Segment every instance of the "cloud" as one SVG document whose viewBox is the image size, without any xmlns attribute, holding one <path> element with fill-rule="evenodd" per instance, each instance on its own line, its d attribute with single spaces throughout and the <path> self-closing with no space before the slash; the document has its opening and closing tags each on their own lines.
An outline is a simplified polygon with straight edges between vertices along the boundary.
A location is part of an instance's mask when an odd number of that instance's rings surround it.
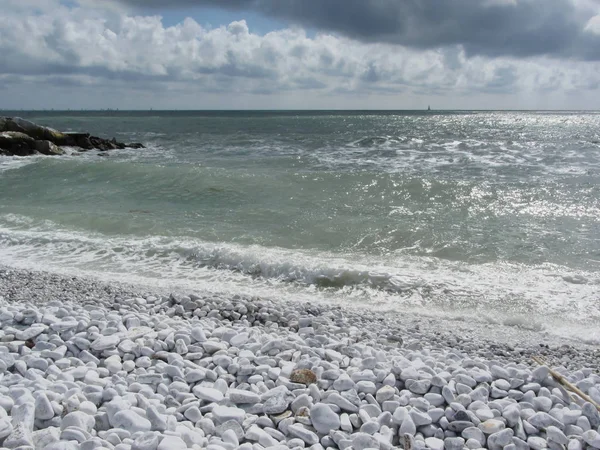
<svg viewBox="0 0 600 450">
<path fill-rule="evenodd" d="M 285 99 L 293 99 L 304 107 L 326 104 L 362 106 L 368 96 L 381 99 L 401 95 L 404 99 L 432 96 L 455 98 L 462 96 L 466 102 L 476 95 L 544 95 L 597 89 L 600 84 L 600 74 L 597 63 L 571 60 L 567 63 L 547 55 L 520 59 L 507 55 L 493 57 L 471 53 L 461 44 L 418 48 L 385 42 L 362 41 L 331 33 L 308 34 L 298 27 L 277 30 L 261 35 L 254 33 L 243 20 L 206 29 L 190 17 L 173 26 L 165 26 L 160 15 L 133 15 L 116 6 L 101 8 L 80 0 L 79 6 L 68 6 L 56 0 L 3 0 L 16 6 L 0 17 L 0 89 L 4 88 L 3 101 L 13 94 L 13 103 L 23 101 L 21 92 L 33 97 L 35 92 L 56 92 L 55 99 L 61 96 L 57 89 L 71 89 L 74 99 L 100 100 L 108 91 L 135 92 L 141 102 L 157 106 L 142 96 L 177 95 L 182 105 L 195 94 L 213 98 L 217 104 L 236 104 L 235 99 L 244 96 L 268 97 L 264 105 L 290 107 Z M 595 35 L 597 21 L 587 19 L 588 34 Z M 488 5 L 511 6 L 507 0 L 486 0 Z"/>
<path fill-rule="evenodd" d="M 597 29 L 596 23 L 588 24 L 591 19 L 600 12 L 598 5 L 594 0 L 454 0 L 450 1 L 430 0 L 250 0 L 120 0 L 124 4 L 135 7 L 155 7 L 208 6 L 243 11 L 257 11 L 265 15 L 285 20 L 322 31 L 339 33 L 350 38 L 370 43 L 375 42 L 397 44 L 417 49 L 435 49 L 461 45 L 467 56 L 511 56 L 515 57 L 548 56 L 586 60 L 600 60 L 600 36 L 593 31 Z"/>
</svg>

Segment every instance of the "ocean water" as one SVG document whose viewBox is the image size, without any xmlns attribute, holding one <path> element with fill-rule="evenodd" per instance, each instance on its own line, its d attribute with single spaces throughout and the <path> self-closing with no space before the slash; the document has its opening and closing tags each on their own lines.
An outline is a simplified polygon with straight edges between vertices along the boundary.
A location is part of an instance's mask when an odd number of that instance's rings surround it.
<svg viewBox="0 0 600 450">
<path fill-rule="evenodd" d="M 480 323 L 505 323 L 600 344 L 600 114 L 585 112 L 24 112 L 5 112 L 65 131 L 83 131 L 124 141 L 142 141 L 148 149 L 81 153 L 72 149 L 66 157 L 0 157 L 0 264 L 170 286 L 181 286 L 225 296 L 239 294 L 297 301 L 326 302 L 394 312 L 412 312 Z"/>
</svg>

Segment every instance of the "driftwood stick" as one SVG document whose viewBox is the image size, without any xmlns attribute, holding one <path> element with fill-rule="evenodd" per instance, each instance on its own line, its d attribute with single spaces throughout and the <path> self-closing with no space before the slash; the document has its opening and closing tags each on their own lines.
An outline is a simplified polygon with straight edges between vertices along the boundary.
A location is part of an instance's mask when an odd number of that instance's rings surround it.
<svg viewBox="0 0 600 450">
<path fill-rule="evenodd" d="M 575 393 L 584 400 L 590 403 L 596 407 L 600 412 L 600 406 L 592 399 L 586 394 L 577 387 L 571 383 L 562 375 L 553 369 L 549 368 L 549 372 L 553 378 L 568 389 Z M 540 365 L 546 365 L 542 359 L 535 356 L 531 358 Z"/>
</svg>

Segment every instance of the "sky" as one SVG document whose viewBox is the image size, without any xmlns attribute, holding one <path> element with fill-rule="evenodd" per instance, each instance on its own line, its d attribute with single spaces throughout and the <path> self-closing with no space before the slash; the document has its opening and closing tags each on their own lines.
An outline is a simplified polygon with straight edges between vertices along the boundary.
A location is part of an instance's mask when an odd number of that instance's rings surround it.
<svg viewBox="0 0 600 450">
<path fill-rule="evenodd" d="M 0 109 L 423 109 L 430 105 L 434 109 L 600 109 L 600 0 L 0 0 Z"/>
</svg>

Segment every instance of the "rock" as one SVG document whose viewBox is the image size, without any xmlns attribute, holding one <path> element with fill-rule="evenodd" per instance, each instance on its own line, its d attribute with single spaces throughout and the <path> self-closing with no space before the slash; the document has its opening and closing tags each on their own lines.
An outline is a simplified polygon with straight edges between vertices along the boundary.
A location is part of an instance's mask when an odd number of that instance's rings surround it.
<svg viewBox="0 0 600 450">
<path fill-rule="evenodd" d="M 59 147 L 50 141 L 46 140 L 36 140 L 35 143 L 35 147 L 38 152 L 43 154 L 51 156 L 56 155 L 60 155 L 64 154 L 64 150 Z"/>
<path fill-rule="evenodd" d="M 339 407 L 343 410 L 349 412 L 354 413 L 358 412 L 358 406 L 352 403 L 348 400 L 337 393 L 333 393 L 327 397 L 326 401 Z"/>
<path fill-rule="evenodd" d="M 514 435 L 513 429 L 507 428 L 489 435 L 487 440 L 488 448 L 492 450 L 497 449 L 501 449 L 512 442 L 512 439 Z"/>
<path fill-rule="evenodd" d="M 35 418 L 41 420 L 48 420 L 54 417 L 55 413 L 51 404 L 45 392 L 41 392 L 36 398 L 35 405 Z"/>
<path fill-rule="evenodd" d="M 11 131 L 9 131 L 0 133 L 0 149 L 4 150 L 9 155 L 26 156 L 34 154 L 36 150 L 35 140 L 24 133 Z"/>
<path fill-rule="evenodd" d="M 546 440 L 540 437 L 536 436 L 532 436 L 527 439 L 527 443 L 532 450 L 542 450 L 546 448 L 547 448 L 547 444 Z"/>
<path fill-rule="evenodd" d="M 10 435 L 13 430 L 10 420 L 8 417 L 2 417 L 4 418 L 0 418 L 0 443 L 8 436 Z"/>
<path fill-rule="evenodd" d="M 313 427 L 321 434 L 327 434 L 332 430 L 336 430 L 340 428 L 341 424 L 340 418 L 327 404 L 317 403 L 310 408 L 310 416 Z"/>
<path fill-rule="evenodd" d="M 114 139 L 105 139 L 85 133 L 75 132 L 63 133 L 48 127 L 41 126 L 20 118 L 0 117 L 0 149 L 11 155 L 25 156 L 33 154 L 36 150 L 41 153 L 48 155 L 59 155 L 65 153 L 59 146 L 77 146 L 85 150 L 96 149 L 103 151 L 115 149 L 134 148 L 146 148 L 140 143 L 130 143 L 126 144 L 118 142 Z"/>
<path fill-rule="evenodd" d="M 449 437 L 444 439 L 444 448 L 447 450 L 462 450 L 465 444 L 465 439 L 458 437 Z"/>
<path fill-rule="evenodd" d="M 224 396 L 222 392 L 216 389 L 202 386 L 194 386 L 193 391 L 194 395 L 200 399 L 209 402 L 219 402 L 223 400 Z"/>
<path fill-rule="evenodd" d="M 184 440 L 177 436 L 172 436 L 166 435 L 162 440 L 158 446 L 156 450 L 184 450 L 188 448 L 188 447 Z"/>
<path fill-rule="evenodd" d="M 496 433 L 505 428 L 504 422 L 494 419 L 490 419 L 478 425 L 479 429 L 483 431 L 486 434 L 490 435 Z"/>
<path fill-rule="evenodd" d="M 115 414 L 112 422 L 113 426 L 117 428 L 122 428 L 132 433 L 139 432 L 145 432 L 151 430 L 151 422 L 147 419 L 130 410 L 126 410 L 124 411 L 120 411 Z"/>
<path fill-rule="evenodd" d="M 484 446 L 486 442 L 486 437 L 482 430 L 478 428 L 472 426 L 463 430 L 461 434 L 464 439 L 471 440 L 476 440 L 479 444 L 480 448 Z"/>
<path fill-rule="evenodd" d="M 568 439 L 562 431 L 558 428 L 554 426 L 550 426 L 546 429 L 547 439 L 548 441 L 552 441 L 562 445 L 567 445 L 569 441 Z"/>
<path fill-rule="evenodd" d="M 314 445 L 318 443 L 319 439 L 317 435 L 300 424 L 293 424 L 288 427 L 288 432 L 291 436 L 295 436 L 303 441 L 308 445 Z"/>
<path fill-rule="evenodd" d="M 408 379 L 406 382 L 406 387 L 413 393 L 422 395 L 428 392 L 431 385 L 431 381 L 426 379 L 420 380 Z"/>
<path fill-rule="evenodd" d="M 563 428 L 564 427 L 562 423 L 547 413 L 545 412 L 538 412 L 529 417 L 527 420 L 528 423 L 539 429 L 546 428 L 549 426 L 553 425 L 559 428 Z"/>
<path fill-rule="evenodd" d="M 119 343 L 121 339 L 119 335 L 115 334 L 108 336 L 101 336 L 92 342 L 90 347 L 92 350 L 99 351 L 115 348 Z"/>
<path fill-rule="evenodd" d="M 264 413 L 269 414 L 277 414 L 281 413 L 286 410 L 292 401 L 293 397 L 287 389 L 279 389 L 285 386 L 280 386 L 280 388 L 276 388 L 271 390 L 267 394 L 263 395 L 262 400 L 264 400 L 263 409 Z"/>
<path fill-rule="evenodd" d="M 584 441 L 589 445 L 597 449 L 600 449 L 600 433 L 594 430 L 589 430 L 584 432 L 582 436 Z"/>
<path fill-rule="evenodd" d="M 376 438 L 366 433 L 359 432 L 352 435 L 352 448 L 355 450 L 378 449 L 380 448 L 380 445 Z"/>
<path fill-rule="evenodd" d="M 236 404 L 255 404 L 260 402 L 260 396 L 253 392 L 244 390 L 236 389 L 228 389 L 228 396 L 231 401 Z"/>
<path fill-rule="evenodd" d="M 428 447 L 432 450 L 444 450 L 444 448 L 445 442 L 441 439 L 433 437 L 425 438 L 425 442 Z"/>
<path fill-rule="evenodd" d="M 12 431 L 5 440 L 3 446 L 9 448 L 14 448 L 22 446 L 33 446 L 33 442 L 32 437 L 35 413 L 35 407 L 33 402 L 26 402 L 14 406 L 11 411 L 12 421 Z"/>
<path fill-rule="evenodd" d="M 317 382 L 317 377 L 315 373 L 311 370 L 307 369 L 295 369 L 290 375 L 290 381 L 307 385 Z"/>
<path fill-rule="evenodd" d="M 66 139 L 65 135 L 51 128 L 38 125 L 34 123 L 18 117 L 11 118 L 5 117 L 0 122 L 1 131 L 10 131 L 23 133 L 35 140 L 47 140 L 52 142 L 57 145 L 63 145 L 66 143 Z"/>
<path fill-rule="evenodd" d="M 235 420 L 241 424 L 242 424 L 245 416 L 245 411 L 241 409 L 237 408 L 218 405 L 219 406 L 214 407 L 212 411 L 213 416 L 216 422 L 220 424 L 225 422 L 229 420 Z"/>
<path fill-rule="evenodd" d="M 93 417 L 87 414 L 80 411 L 75 411 L 68 414 L 62 419 L 61 424 L 61 431 L 69 427 L 74 427 L 83 430 L 87 432 L 91 432 L 94 426 L 95 422 Z"/>
<path fill-rule="evenodd" d="M 146 432 L 137 437 L 131 445 L 131 450 L 156 450 L 158 446 L 159 442 L 158 435 L 152 432 Z"/>
</svg>

